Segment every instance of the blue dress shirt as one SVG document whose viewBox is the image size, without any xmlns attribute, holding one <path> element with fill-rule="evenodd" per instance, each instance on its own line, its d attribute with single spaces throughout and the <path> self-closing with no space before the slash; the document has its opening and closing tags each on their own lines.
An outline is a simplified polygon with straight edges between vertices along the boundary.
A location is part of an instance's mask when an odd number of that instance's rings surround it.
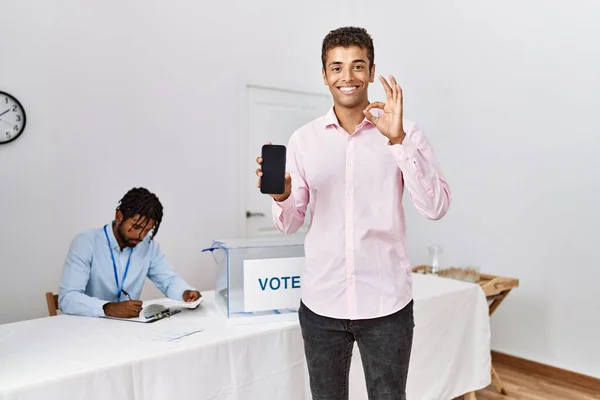
<svg viewBox="0 0 600 400">
<path fill-rule="evenodd" d="M 195 290 L 181 278 L 167 260 L 157 243 L 148 236 L 133 249 L 126 247 L 121 251 L 112 229 L 111 222 L 106 227 L 108 242 L 104 228 L 90 230 L 77 235 L 72 242 L 64 266 L 59 295 L 59 307 L 62 313 L 89 316 L 105 316 L 103 307 L 106 303 L 128 300 L 126 296 L 118 292 L 110 249 L 114 257 L 119 284 L 134 300 L 139 299 L 146 277 L 150 279 L 165 296 L 177 300 L 182 300 L 182 295 L 185 290 Z M 123 283 L 123 277 L 130 255 L 131 259 L 128 272 Z"/>
</svg>

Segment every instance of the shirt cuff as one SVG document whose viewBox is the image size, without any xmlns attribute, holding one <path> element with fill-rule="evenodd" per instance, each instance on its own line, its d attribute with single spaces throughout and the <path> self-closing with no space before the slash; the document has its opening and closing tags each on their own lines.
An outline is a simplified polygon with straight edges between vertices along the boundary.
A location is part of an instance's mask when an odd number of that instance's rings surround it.
<svg viewBox="0 0 600 400">
<path fill-rule="evenodd" d="M 294 207 L 295 203 L 294 199 L 292 194 L 290 192 L 290 194 L 286 200 L 280 202 L 276 201 L 273 198 L 273 201 L 275 205 L 283 210 L 286 210 Z"/>
<path fill-rule="evenodd" d="M 401 161 L 405 161 L 416 158 L 417 154 L 417 149 L 407 135 L 404 139 L 402 144 L 393 144 L 393 145 L 388 142 L 388 146 L 396 160 Z"/>
<path fill-rule="evenodd" d="M 94 316 L 98 317 L 102 317 L 106 316 L 103 306 L 109 303 L 109 301 L 106 301 L 98 299 L 98 300 L 92 309 L 93 309 Z"/>
<path fill-rule="evenodd" d="M 187 290 L 196 290 L 192 288 L 187 284 L 188 283 L 183 282 L 175 284 L 174 284 L 170 287 L 166 296 L 174 300 L 183 301 L 183 293 Z"/>
</svg>

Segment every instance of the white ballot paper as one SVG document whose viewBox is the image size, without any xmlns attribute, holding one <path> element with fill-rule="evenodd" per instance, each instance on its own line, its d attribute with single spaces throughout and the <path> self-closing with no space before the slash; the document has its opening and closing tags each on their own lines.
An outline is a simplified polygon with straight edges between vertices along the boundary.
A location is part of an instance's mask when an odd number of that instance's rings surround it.
<svg viewBox="0 0 600 400">
<path fill-rule="evenodd" d="M 143 302 L 142 309 L 139 316 L 134 318 L 121 318 L 106 316 L 103 318 L 142 323 L 148 323 L 157 321 L 166 318 L 168 318 L 180 312 L 184 309 L 195 309 L 205 300 L 201 296 L 198 300 L 191 302 L 180 301 L 167 298 L 158 299 L 146 301 Z"/>
<path fill-rule="evenodd" d="M 204 297 L 200 297 L 199 299 L 193 302 L 189 302 L 181 301 L 176 300 L 167 298 L 145 301 L 143 303 L 143 308 L 144 308 L 152 304 L 159 304 L 167 308 L 178 308 L 195 309 L 204 301 Z"/>
</svg>

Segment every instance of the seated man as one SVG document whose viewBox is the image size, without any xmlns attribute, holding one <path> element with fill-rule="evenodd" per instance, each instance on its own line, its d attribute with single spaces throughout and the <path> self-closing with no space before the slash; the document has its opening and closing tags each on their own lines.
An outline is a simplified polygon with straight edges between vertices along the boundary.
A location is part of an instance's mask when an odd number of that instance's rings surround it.
<svg viewBox="0 0 600 400">
<path fill-rule="evenodd" d="M 64 267 L 59 296 L 59 308 L 63 313 L 90 316 L 110 316 L 124 318 L 138 317 L 142 307 L 142 302 L 138 300 L 147 276 L 168 298 L 190 302 L 199 299 L 201 295 L 182 279 L 174 270 L 163 254 L 159 246 L 153 239 L 156 235 L 163 216 L 163 209 L 159 200 L 154 194 L 143 188 L 133 188 L 121 200 L 116 210 L 115 220 L 101 228 L 87 231 L 76 236 L 72 242 Z"/>
</svg>

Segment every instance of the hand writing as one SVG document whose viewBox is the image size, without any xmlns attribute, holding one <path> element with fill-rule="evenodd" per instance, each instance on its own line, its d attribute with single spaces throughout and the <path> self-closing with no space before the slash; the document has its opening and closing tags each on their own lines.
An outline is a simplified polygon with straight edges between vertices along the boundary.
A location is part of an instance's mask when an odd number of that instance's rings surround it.
<svg viewBox="0 0 600 400">
<path fill-rule="evenodd" d="M 106 315 L 119 318 L 133 318 L 138 317 L 142 309 L 142 301 L 136 300 L 131 300 L 115 303 L 108 303 L 103 306 L 104 311 Z"/>
</svg>

